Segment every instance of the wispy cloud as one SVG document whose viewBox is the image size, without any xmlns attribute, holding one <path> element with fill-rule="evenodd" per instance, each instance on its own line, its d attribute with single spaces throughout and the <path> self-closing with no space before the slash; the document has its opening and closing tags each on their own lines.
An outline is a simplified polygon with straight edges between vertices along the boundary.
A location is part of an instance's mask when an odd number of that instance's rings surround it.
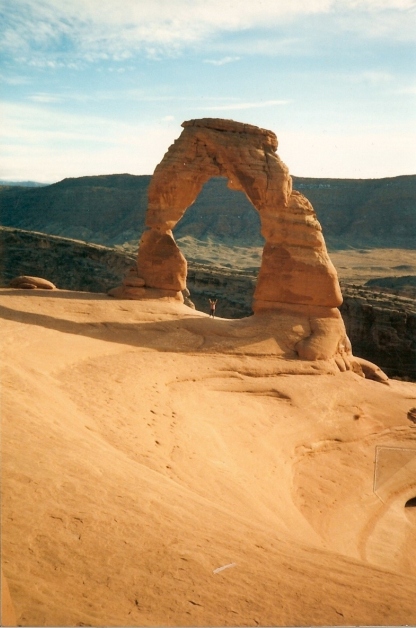
<svg viewBox="0 0 416 628">
<path fill-rule="evenodd" d="M 351 9 L 362 9 L 373 10 L 388 9 L 405 10 L 414 8 L 415 6 L 414 0 L 347 0 L 343 2 Z"/>
<path fill-rule="evenodd" d="M 115 0 L 15 0 L 4 10 L 1 45 L 2 50 L 33 64 L 65 64 L 90 63 L 109 59 L 122 62 L 141 52 L 154 59 L 167 55 L 177 55 L 187 47 L 209 43 L 212 50 L 216 42 L 221 43 L 221 34 L 244 32 L 282 28 L 299 20 L 304 23 L 310 16 L 325 16 L 341 29 L 360 30 L 367 28 L 373 36 L 387 36 L 398 38 L 413 37 L 409 14 L 414 8 L 414 0 L 307 0 L 264 0 L 257 2 L 242 0 L 225 3 L 221 0 L 151 0 L 125 0 L 121 3 Z M 236 60 L 231 52 L 228 58 L 206 60 L 218 65 Z M 261 53 L 261 46 L 257 45 L 257 52 Z"/>
<path fill-rule="evenodd" d="M 247 102 L 237 102 L 229 104 L 219 105 L 210 105 L 202 107 L 198 107 L 199 110 L 220 111 L 246 110 L 259 108 L 288 105 L 292 102 L 289 100 L 267 100 L 269 101 Z"/>
<path fill-rule="evenodd" d="M 288 164 L 292 173 L 296 175 L 307 172 L 310 177 L 326 177 L 330 171 L 333 178 L 374 178 L 414 174 L 416 166 L 416 157 L 414 149 L 416 138 L 412 129 L 409 133 L 402 131 L 393 135 L 385 133 L 384 128 L 377 131 L 362 128 L 359 132 L 349 129 L 348 133 L 332 134 L 328 135 L 308 129 L 299 131 L 282 131 L 278 133 L 279 143 L 279 152 L 284 162 Z"/>
<path fill-rule="evenodd" d="M 412 95 L 416 95 L 416 85 L 410 85 L 406 87 L 398 90 L 397 91 L 398 94 Z"/>
<path fill-rule="evenodd" d="M 41 103 L 22 105 L 7 101 L 0 106 L 0 115 L 3 123 L 0 128 L 0 140 L 2 144 L 2 150 L 0 158 L 0 170 L 3 178 L 13 180 L 26 179 L 28 172 L 34 180 L 45 181 L 56 181 L 65 177 L 120 172 L 128 172 L 149 175 L 180 131 L 180 126 L 153 123 L 152 124 L 129 123 L 92 115 L 66 113 Z"/>
<path fill-rule="evenodd" d="M 1 82 L 8 85 L 15 86 L 27 85 L 31 83 L 31 79 L 30 79 L 26 76 L 7 75 L 2 73 L 0 73 L 0 82 Z"/>
<path fill-rule="evenodd" d="M 43 103 L 29 104 L 20 104 L 9 102 L 3 102 L 0 107 L 0 112 L 3 123 L 0 132 L 0 137 L 6 145 L 9 141 L 25 141 L 28 146 L 40 144 L 46 141 L 85 141 L 102 143 L 108 141 L 111 136 L 111 127 L 105 119 L 97 116 L 85 117 L 84 119 L 80 116 L 61 112 L 47 106 Z M 107 133 L 104 132 L 107 127 Z"/>
<path fill-rule="evenodd" d="M 370 85 L 374 87 L 386 85 L 392 83 L 395 79 L 394 75 L 389 72 L 384 71 L 372 70 L 366 70 L 354 73 L 348 73 L 342 74 L 343 80 L 353 84 L 363 84 Z M 340 73 L 337 74 L 340 76 Z"/>
<path fill-rule="evenodd" d="M 28 97 L 28 99 L 36 103 L 51 104 L 58 103 L 62 102 L 62 98 L 58 96 L 50 94 L 44 93 L 38 93 L 40 94 L 35 94 Z"/>
<path fill-rule="evenodd" d="M 214 60 L 216 59 L 206 59 L 205 58 L 204 63 L 211 64 L 217 66 L 221 66 L 241 60 L 240 59 L 240 57 L 236 56 L 227 56 L 220 59 Z"/>
<path fill-rule="evenodd" d="M 391 82 L 393 78 L 392 74 L 388 72 L 376 71 L 366 71 L 360 74 L 359 78 L 364 81 L 373 84 L 383 84 Z"/>
<path fill-rule="evenodd" d="M 414 41 L 415 0 L 176 0 L 0 0 L 3 11 L 0 35 L 4 95 L 16 101 L 7 105 L 0 131 L 4 138 L 10 169 L 20 161 L 30 171 L 45 164 L 48 180 L 59 162 L 63 176 L 104 171 L 131 170 L 131 163 L 140 173 L 151 171 L 180 130 L 179 124 L 182 119 L 224 112 L 225 117 L 242 118 L 266 128 L 297 128 L 306 134 L 321 121 L 328 138 L 333 137 L 331 128 L 356 129 L 356 119 L 365 119 L 367 126 L 373 119 L 384 128 L 380 137 L 394 137 L 397 129 L 411 128 L 411 97 L 415 94 L 409 42 Z M 319 151 L 330 173 L 333 166 L 317 140 L 313 154 Z M 398 147 L 395 153 L 383 153 L 384 162 L 393 161 L 400 152 Z M 307 172 L 315 157 L 297 170 Z M 123 163 L 113 161 L 123 154 Z M 304 140 L 298 140 L 301 153 Z M 340 151 L 339 172 L 343 165 Z"/>
</svg>

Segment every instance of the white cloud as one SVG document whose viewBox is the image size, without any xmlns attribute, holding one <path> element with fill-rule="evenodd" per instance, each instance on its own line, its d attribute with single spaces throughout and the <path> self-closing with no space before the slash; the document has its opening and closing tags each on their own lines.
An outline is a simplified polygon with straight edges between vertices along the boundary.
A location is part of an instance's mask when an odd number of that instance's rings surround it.
<svg viewBox="0 0 416 628">
<path fill-rule="evenodd" d="M 240 55 L 283 56 L 311 55 L 313 48 L 304 37 L 302 37 L 299 31 L 295 37 L 277 37 L 275 33 L 267 31 L 253 33 L 248 30 L 242 33 L 237 40 L 225 38 L 216 41 L 212 44 L 207 43 L 206 47 L 211 45 L 215 51 L 225 53 L 230 52 Z"/>
<path fill-rule="evenodd" d="M 39 104 L 33 105 L 26 105 L 5 102 L 0 105 L 0 113 L 3 123 L 0 129 L 0 138 L 6 146 L 15 143 L 25 143 L 28 147 L 41 145 L 47 142 L 59 141 L 102 142 L 109 141 L 110 136 L 103 131 L 108 125 L 108 121 L 97 117 L 88 118 L 63 113 Z M 62 143 L 60 148 L 64 150 Z"/>
<path fill-rule="evenodd" d="M 216 60 L 212 59 L 208 59 L 204 60 L 204 63 L 220 66 L 234 62 L 240 60 L 240 57 L 236 56 L 229 56 Z"/>
<path fill-rule="evenodd" d="M 66 177 L 121 172 L 129 172 L 133 174 L 151 174 L 169 146 L 180 133 L 181 129 L 179 125 L 126 123 L 97 116 L 76 115 L 61 112 L 39 103 L 22 105 L 10 102 L 1 104 L 0 115 L 2 122 L 0 129 L 0 141 L 2 145 L 0 160 L 0 169 L 1 177 L 8 180 L 21 180 L 30 179 L 46 182 L 57 181 Z"/>
<path fill-rule="evenodd" d="M 336 28 L 343 32 L 350 32 L 359 34 L 368 39 L 372 38 L 385 39 L 390 42 L 395 41 L 403 41 L 414 42 L 415 14 L 416 5 L 414 0 L 334 0 L 334 15 Z"/>
<path fill-rule="evenodd" d="M 392 81 L 393 77 L 390 73 L 386 72 L 376 71 L 365 71 L 358 77 L 367 82 L 374 84 L 378 84 L 387 83 Z"/>
<path fill-rule="evenodd" d="M 125 122 L 95 115 L 69 114 L 43 103 L 20 104 L 9 102 L 3 105 L 0 111 L 2 122 L 0 129 L 0 140 L 2 147 L 0 158 L 0 174 L 2 179 L 15 180 L 31 179 L 48 182 L 61 180 L 66 177 L 122 172 L 137 174 L 151 174 L 169 147 L 180 134 L 181 128 L 170 115 L 154 123 Z M 280 122 L 281 116 L 273 113 L 273 105 L 288 101 L 237 102 L 214 106 L 223 110 L 254 109 L 250 122 L 276 131 L 279 139 L 279 154 L 292 173 L 301 176 L 321 176 L 361 178 L 391 176 L 414 173 L 416 169 L 415 132 L 399 129 L 393 133 L 386 133 L 384 127 L 369 130 L 364 125 L 359 128 L 346 128 L 344 132 L 315 130 L 307 125 L 300 130 L 291 130 Z M 269 113 L 276 117 L 266 119 Z M 262 105 L 270 108 L 262 111 Z"/>
<path fill-rule="evenodd" d="M 228 104 L 220 105 L 209 105 L 201 107 L 197 107 L 197 109 L 202 110 L 219 111 L 223 111 L 242 110 L 260 108 L 267 107 L 280 106 L 290 104 L 291 100 L 271 100 L 267 101 L 249 102 L 244 102 L 240 103 L 236 102 Z"/>
<path fill-rule="evenodd" d="M 412 95 L 416 95 L 416 85 L 411 85 L 396 91 L 399 94 Z"/>
<path fill-rule="evenodd" d="M 354 73 L 346 73 L 342 75 L 343 80 L 348 81 L 352 83 L 360 83 L 375 86 L 386 85 L 394 81 L 395 77 L 391 73 L 383 71 L 371 70 Z M 339 72 L 336 76 L 340 76 Z"/>
<path fill-rule="evenodd" d="M 89 63 L 108 58 L 122 62 L 138 52 L 144 52 L 151 58 L 177 54 L 187 46 L 192 46 L 205 42 L 214 47 L 218 35 L 259 29 L 268 30 L 299 20 L 305 22 L 312 15 L 327 16 L 342 29 L 367 31 L 374 36 L 389 36 L 397 38 L 413 37 L 409 13 L 414 7 L 413 0 L 307 0 L 263 0 L 259 2 L 247 0 L 179 0 L 50 0 L 16 0 L 8 5 L 2 31 L 2 48 L 35 64 L 46 63 L 45 54 L 51 63 L 76 63 L 82 59 Z M 258 53 L 261 48 L 261 38 L 258 37 Z"/>
<path fill-rule="evenodd" d="M 291 131 L 278 132 L 279 147 L 278 151 L 281 158 L 289 167 L 291 174 L 299 176 L 342 178 L 377 178 L 397 176 L 416 173 L 416 154 L 414 148 L 416 140 L 416 132 L 399 132 L 387 135 L 383 130 L 377 132 L 360 129 L 360 132 L 342 133 L 321 133 L 305 130 L 301 132 Z"/>
<path fill-rule="evenodd" d="M 15 86 L 18 86 L 27 85 L 31 83 L 31 81 L 28 77 L 24 76 L 12 75 L 8 75 L 1 73 L 0 74 L 0 81 L 4 84 Z"/>
<path fill-rule="evenodd" d="M 415 4 L 414 0 L 339 0 L 333 4 L 336 6 L 348 6 L 349 9 L 368 10 L 376 11 L 379 10 L 406 10 L 414 8 Z"/>
<path fill-rule="evenodd" d="M 28 97 L 28 99 L 34 102 L 48 104 L 58 103 L 62 102 L 62 98 L 58 96 L 50 94 L 44 93 L 39 93 Z"/>
</svg>

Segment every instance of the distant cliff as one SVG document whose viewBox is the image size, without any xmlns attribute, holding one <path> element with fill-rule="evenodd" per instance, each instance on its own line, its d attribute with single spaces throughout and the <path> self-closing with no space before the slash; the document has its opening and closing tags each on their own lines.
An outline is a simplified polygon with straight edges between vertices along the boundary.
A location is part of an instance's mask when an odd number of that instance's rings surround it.
<svg viewBox="0 0 416 628">
<path fill-rule="evenodd" d="M 416 299 L 416 275 L 404 275 L 397 277 L 381 277 L 368 280 L 365 285 L 375 290 L 379 289 L 380 291 L 403 296 L 407 296 L 410 298 Z"/>
<path fill-rule="evenodd" d="M 107 245 L 111 245 L 137 241 L 144 229 L 147 194 L 150 177 L 119 174 L 67 179 L 52 185 L 34 188 L 28 187 L 0 186 L 0 225 L 41 232 Z M 330 248 L 363 247 L 415 248 L 416 234 L 416 175 L 390 178 L 362 180 L 340 179 L 316 179 L 293 177 L 294 187 L 305 195 L 312 203 L 323 228 L 327 244 Z M 225 243 L 258 246 L 262 245 L 258 215 L 245 195 L 228 189 L 226 179 L 212 178 L 203 188 L 195 203 L 191 206 L 175 229 L 175 237 L 192 236 L 199 239 L 211 238 Z"/>
<path fill-rule="evenodd" d="M 354 354 L 367 359 L 377 364 L 390 376 L 406 376 L 416 381 L 416 300 L 405 297 L 376 291 L 368 289 L 344 286 L 343 291 L 344 301 L 340 310 L 346 326 L 347 333 L 352 343 Z"/>
<path fill-rule="evenodd" d="M 36 233 L 7 228 L 0 228 L 0 285 L 6 286 L 13 277 L 23 274 L 40 276 L 51 280 L 58 288 L 95 292 L 104 292 L 117 285 L 130 266 L 135 263 L 135 256 L 122 250 Z M 416 380 L 416 301 L 412 299 L 360 286 L 342 285 L 344 302 L 340 309 L 356 355 L 370 360 L 378 365 L 391 376 L 409 377 Z M 197 308 L 208 313 L 208 297 L 218 297 L 218 316 L 228 318 L 240 318 L 251 314 L 251 304 L 257 273 L 215 268 L 190 261 L 188 269 L 188 284 L 192 300 Z"/>
</svg>

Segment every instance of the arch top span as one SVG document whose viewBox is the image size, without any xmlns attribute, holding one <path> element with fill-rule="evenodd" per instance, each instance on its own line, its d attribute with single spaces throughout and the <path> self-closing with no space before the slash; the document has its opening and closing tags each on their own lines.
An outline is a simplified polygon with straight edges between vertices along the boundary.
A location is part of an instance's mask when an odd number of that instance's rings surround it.
<svg viewBox="0 0 416 628">
<path fill-rule="evenodd" d="M 276 134 L 269 130 L 258 127 L 257 126 L 225 119 L 213 118 L 203 118 L 185 121 L 180 125 L 184 128 L 191 127 L 209 128 L 217 131 L 224 132 L 250 134 L 264 137 L 266 144 L 270 145 L 273 151 L 276 151 L 278 147 L 278 142 Z"/>
<path fill-rule="evenodd" d="M 173 229 L 188 207 L 195 201 L 203 186 L 211 177 L 222 176 L 228 178 L 228 185 L 231 189 L 243 191 L 256 209 L 267 213 L 267 208 L 286 207 L 293 186 L 287 167 L 276 154 L 277 140 L 275 133 L 254 126 L 228 120 L 205 118 L 185 121 L 181 135 L 168 150 L 160 163 L 156 168 L 148 190 L 148 207 L 146 221 L 148 227 L 164 231 Z"/>
</svg>

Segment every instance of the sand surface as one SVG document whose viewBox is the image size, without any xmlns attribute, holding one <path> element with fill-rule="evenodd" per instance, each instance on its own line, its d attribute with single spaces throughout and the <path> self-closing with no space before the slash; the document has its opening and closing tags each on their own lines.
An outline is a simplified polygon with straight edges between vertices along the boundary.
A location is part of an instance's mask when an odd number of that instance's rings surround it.
<svg viewBox="0 0 416 628">
<path fill-rule="evenodd" d="M 284 344 L 293 330 L 287 320 L 278 328 L 269 322 L 213 320 L 184 306 L 154 301 L 114 301 L 102 295 L 66 292 L 18 291 L 2 289 L 0 293 L 2 336 L 2 561 L 19 625 L 202 626 L 416 624 L 416 507 L 404 507 L 416 494 L 416 425 L 407 418 L 408 409 L 416 406 L 416 384 L 394 381 L 387 385 L 363 379 L 351 372 L 339 373 L 328 363 L 308 363 L 294 359 Z"/>
</svg>

